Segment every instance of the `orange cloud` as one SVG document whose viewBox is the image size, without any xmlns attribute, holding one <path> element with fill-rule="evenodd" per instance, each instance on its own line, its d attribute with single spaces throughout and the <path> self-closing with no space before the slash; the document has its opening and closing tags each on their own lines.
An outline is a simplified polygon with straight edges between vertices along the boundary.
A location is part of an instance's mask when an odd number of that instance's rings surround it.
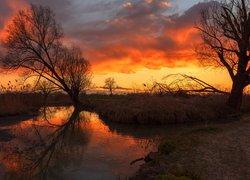
<svg viewBox="0 0 250 180">
<path fill-rule="evenodd" d="M 26 2 L 23 0 L 14 1 L 12 0 L 5 0 L 6 4 L 7 2 L 8 7 L 10 7 L 12 11 L 16 11 L 15 12 L 21 9 L 22 8 L 26 7 L 27 6 L 27 2 Z"/>
<path fill-rule="evenodd" d="M 138 34 L 130 34 L 130 40 L 123 42 L 119 42 L 110 44 L 106 46 L 97 48 L 90 48 L 86 47 L 84 54 L 87 58 L 91 60 L 93 65 L 93 70 L 98 73 L 120 72 L 125 73 L 134 73 L 138 70 L 145 67 L 149 69 L 159 69 L 163 67 L 183 67 L 187 66 L 191 64 L 199 64 L 197 59 L 193 50 L 195 45 L 200 41 L 197 30 L 191 26 L 189 27 L 179 28 L 175 28 L 167 29 L 164 34 L 161 38 L 157 38 Z M 126 32 L 125 34 L 119 34 L 126 37 Z"/>
<path fill-rule="evenodd" d="M 195 21 L 199 20 L 200 10 L 210 4 L 208 3 L 200 3 L 194 6 L 181 15 L 173 15 L 171 16 L 165 15 L 166 7 L 162 7 L 160 4 L 167 1 L 150 1 L 144 0 L 139 3 L 133 3 L 129 8 L 125 7 L 116 17 L 106 23 L 105 28 L 97 29 L 85 29 L 80 32 L 74 34 L 85 43 L 78 42 L 84 49 L 84 55 L 92 62 L 94 71 L 101 73 L 116 72 L 133 73 L 142 68 L 155 69 L 160 69 L 164 67 L 184 67 L 191 64 L 200 65 L 193 50 L 195 45 L 199 43 L 200 41 L 198 30 L 194 28 Z"/>
<path fill-rule="evenodd" d="M 123 7 L 126 8 L 132 8 L 132 6 L 133 6 L 131 2 L 127 2 L 123 4 Z"/>
<path fill-rule="evenodd" d="M 134 73 L 138 70 L 142 68 L 142 67 L 150 69 L 160 69 L 163 67 L 173 67 L 171 68 L 180 67 L 184 67 L 190 65 L 190 63 L 197 63 L 197 60 L 192 50 L 178 50 L 169 52 L 153 50 L 140 51 L 131 49 L 126 50 L 128 51 L 129 56 L 122 56 L 118 58 L 114 58 L 102 57 L 103 60 L 99 62 L 94 62 L 93 65 L 93 69 L 95 72 L 102 73 L 116 72 L 127 73 Z M 105 51 L 106 53 L 113 53 L 112 49 L 108 50 Z M 97 53 L 94 57 L 98 57 Z M 117 50 L 117 46 L 115 49 Z M 124 46 L 122 49 L 124 50 Z M 100 55 L 102 54 L 101 52 Z"/>
</svg>

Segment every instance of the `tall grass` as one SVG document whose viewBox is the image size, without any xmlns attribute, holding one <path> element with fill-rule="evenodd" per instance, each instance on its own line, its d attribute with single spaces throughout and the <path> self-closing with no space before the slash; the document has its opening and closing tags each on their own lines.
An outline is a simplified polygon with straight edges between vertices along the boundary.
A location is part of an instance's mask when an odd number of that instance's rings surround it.
<svg viewBox="0 0 250 180">
<path fill-rule="evenodd" d="M 150 95 L 133 95 L 135 96 L 115 97 L 109 97 L 101 99 L 100 97 L 93 101 L 95 105 L 95 111 L 99 114 L 102 119 L 111 121 L 115 122 L 145 124 L 155 124 L 178 123 L 192 122 L 203 121 L 218 121 L 222 119 L 226 116 L 227 108 L 226 110 L 225 103 L 228 96 L 222 95 L 202 95 L 204 96 L 196 95 L 184 97 L 165 95 L 166 96 Z M 245 106 L 248 107 L 250 103 L 245 102 Z"/>
<path fill-rule="evenodd" d="M 0 116 L 18 115 L 23 114 L 27 114 L 32 113 L 38 111 L 39 108 L 43 106 L 65 106 L 73 104 L 68 96 L 68 95 L 59 92 L 51 94 L 48 98 L 45 99 L 45 96 L 41 93 L 36 93 L 26 92 L 28 93 L 22 92 L 7 92 L 0 94 Z"/>
<path fill-rule="evenodd" d="M 227 111 L 225 104 L 227 97 L 226 95 L 205 95 L 179 96 L 163 95 L 165 96 L 142 94 L 133 94 L 131 95 L 115 95 L 111 96 L 103 95 L 88 95 L 87 97 L 90 101 L 95 111 L 99 114 L 102 119 L 114 122 L 137 124 L 155 124 L 178 123 L 205 121 L 217 121 L 223 119 L 227 116 Z M 24 93 L 20 92 L 12 93 L 8 93 L 0 94 L 0 116 L 12 115 L 16 115 L 35 111 L 44 105 L 44 98 L 42 94 L 38 93 Z M 58 93 L 50 95 L 47 101 L 47 105 L 54 106 L 61 105 L 68 105 L 72 104 L 69 98 L 66 94 Z M 244 99 L 242 111 L 247 113 L 250 109 L 250 96 L 245 96 Z M 80 99 L 86 102 L 86 95 Z"/>
<path fill-rule="evenodd" d="M 36 111 L 41 107 L 42 103 L 42 95 L 37 93 L 24 93 L 18 92 L 20 93 L 8 93 L 0 94 L 0 116 L 15 115 L 33 112 Z"/>
</svg>

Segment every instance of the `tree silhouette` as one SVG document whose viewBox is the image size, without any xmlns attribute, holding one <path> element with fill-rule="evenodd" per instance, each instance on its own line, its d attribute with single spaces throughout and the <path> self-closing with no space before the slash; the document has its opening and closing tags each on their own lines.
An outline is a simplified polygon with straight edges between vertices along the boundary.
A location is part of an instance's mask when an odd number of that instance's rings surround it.
<svg viewBox="0 0 250 180">
<path fill-rule="evenodd" d="M 45 79 L 60 89 L 66 92 L 70 97 L 75 107 L 80 105 L 79 94 L 89 86 L 90 82 L 89 63 L 83 58 L 79 47 L 74 47 L 68 48 L 62 45 L 62 39 L 63 35 L 61 27 L 56 23 L 55 16 L 50 8 L 41 6 L 31 5 L 28 9 L 20 10 L 14 17 L 11 24 L 8 27 L 7 33 L 8 35 L 3 44 L 7 51 L 7 55 L 3 59 L 5 66 L 15 69 L 22 69 L 27 74 L 31 76 L 38 76 L 38 81 Z"/>
<path fill-rule="evenodd" d="M 228 106 L 234 109 L 239 110 L 241 106 L 242 102 L 244 88 L 250 83 L 250 69 L 249 62 L 250 58 L 249 54 L 250 36 L 250 4 L 248 0 L 229 0 L 231 1 L 214 2 L 212 6 L 202 11 L 202 17 L 200 23 L 197 28 L 199 29 L 203 42 L 203 44 L 197 48 L 197 52 L 202 60 L 207 60 L 202 62 L 214 63 L 212 64 L 226 68 L 231 78 L 232 82 L 232 87 L 231 92 L 229 98 L 227 102 Z"/>
<path fill-rule="evenodd" d="M 116 82 L 114 78 L 110 77 L 106 79 L 105 80 L 105 86 L 104 87 L 108 89 L 109 89 L 110 93 L 110 95 L 113 95 L 113 91 L 115 87 L 116 89 Z"/>
</svg>

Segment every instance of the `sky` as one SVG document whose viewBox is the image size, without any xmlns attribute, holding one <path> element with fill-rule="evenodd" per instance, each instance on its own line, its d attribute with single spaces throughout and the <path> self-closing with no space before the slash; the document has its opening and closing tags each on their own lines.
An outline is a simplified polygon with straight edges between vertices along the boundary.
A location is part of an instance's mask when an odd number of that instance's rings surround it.
<svg viewBox="0 0 250 180">
<path fill-rule="evenodd" d="M 114 77 L 118 85 L 124 87 L 140 86 L 144 83 L 154 80 L 160 81 L 164 76 L 174 73 L 184 73 L 198 77 L 212 84 L 226 87 L 230 86 L 230 81 L 226 72 L 222 69 L 217 69 L 210 67 L 203 67 L 194 52 L 194 47 L 200 43 L 199 33 L 194 27 L 198 21 L 201 9 L 205 8 L 209 5 L 210 1 L 192 0 L 89 0 L 0 0 L 0 39 L 4 38 L 6 26 L 13 16 L 17 11 L 26 7 L 30 3 L 45 5 L 50 7 L 55 12 L 57 21 L 61 24 L 64 30 L 64 42 L 68 44 L 74 44 L 79 45 L 82 49 L 84 57 L 90 61 L 93 74 L 93 81 L 96 85 L 100 86 L 104 84 L 104 79 L 108 77 Z M 14 78 L 14 75 L 3 75 L 0 81 Z"/>
</svg>

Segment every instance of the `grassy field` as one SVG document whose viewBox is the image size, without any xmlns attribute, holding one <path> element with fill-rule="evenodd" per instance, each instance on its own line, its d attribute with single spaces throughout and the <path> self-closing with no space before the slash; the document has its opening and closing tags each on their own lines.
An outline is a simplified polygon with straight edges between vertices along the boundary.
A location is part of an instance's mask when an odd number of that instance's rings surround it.
<svg viewBox="0 0 250 180">
<path fill-rule="evenodd" d="M 209 124 L 186 129 L 175 133 L 174 135 L 170 135 L 164 138 L 157 151 L 151 155 L 152 161 L 149 162 L 142 165 L 140 169 L 131 180 L 196 180 L 243 180 L 250 179 L 250 145 L 249 141 L 250 135 L 250 114 L 246 117 L 242 117 L 241 121 L 237 121 L 220 124 Z"/>
</svg>

